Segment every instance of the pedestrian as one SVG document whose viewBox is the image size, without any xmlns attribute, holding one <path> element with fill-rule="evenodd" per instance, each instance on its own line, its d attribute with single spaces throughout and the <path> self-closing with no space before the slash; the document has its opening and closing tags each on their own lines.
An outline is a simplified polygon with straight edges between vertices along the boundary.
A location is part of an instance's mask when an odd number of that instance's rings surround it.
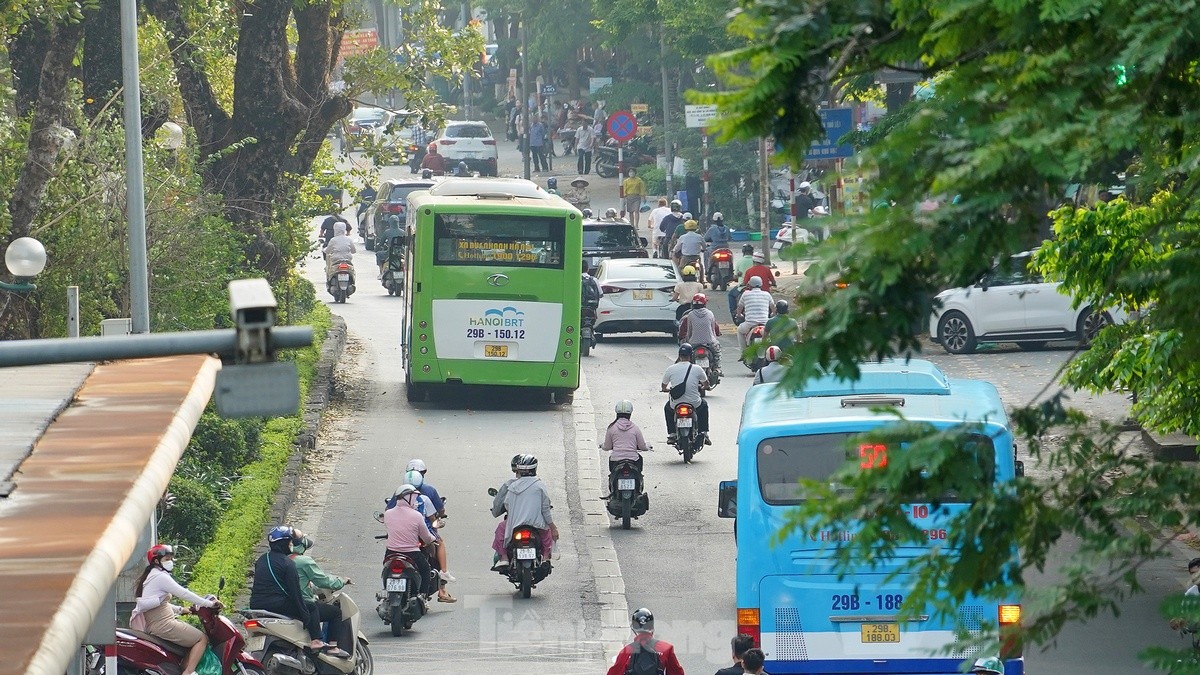
<svg viewBox="0 0 1200 675">
<path fill-rule="evenodd" d="M 521 105 L 514 100 L 510 98 L 511 106 L 508 111 L 507 137 L 509 141 L 516 141 L 519 136 L 518 132 L 519 128 L 518 122 L 521 111 Z"/>
<path fill-rule="evenodd" d="M 604 100 L 595 102 L 592 119 L 593 126 L 603 126 L 607 120 L 608 115 L 604 107 Z"/>
<path fill-rule="evenodd" d="M 594 131 L 591 125 L 585 123 L 580 126 L 576 133 L 577 173 L 581 175 L 585 175 L 590 174 L 593 150 L 596 136 Z"/>
<path fill-rule="evenodd" d="M 646 185 L 640 176 L 632 172 L 622 183 L 622 189 L 624 196 L 624 209 L 630 222 L 636 230 L 639 224 L 641 206 L 647 195 Z"/>
<path fill-rule="evenodd" d="M 545 146 L 547 138 L 547 129 L 544 121 L 541 115 L 533 116 L 529 132 L 529 137 L 530 151 L 535 172 L 545 171 L 549 170 Z"/>
<path fill-rule="evenodd" d="M 716 671 L 715 675 L 741 675 L 745 672 L 743 666 L 743 655 L 754 646 L 754 642 L 751 636 L 744 634 L 738 634 L 731 640 L 732 654 L 734 665 Z"/>
<path fill-rule="evenodd" d="M 744 653 L 742 662 L 745 675 L 766 675 L 763 669 L 765 662 L 765 653 L 760 648 L 751 648 Z"/>
</svg>

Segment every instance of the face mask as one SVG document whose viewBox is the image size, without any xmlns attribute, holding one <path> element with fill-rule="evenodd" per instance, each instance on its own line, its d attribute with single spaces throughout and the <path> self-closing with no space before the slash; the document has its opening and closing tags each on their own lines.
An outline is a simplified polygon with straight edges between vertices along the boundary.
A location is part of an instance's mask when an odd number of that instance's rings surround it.
<svg viewBox="0 0 1200 675">
<path fill-rule="evenodd" d="M 1200 569 L 1192 572 L 1190 576 L 1191 576 L 1191 582 L 1196 585 L 1200 585 Z"/>
<path fill-rule="evenodd" d="M 162 562 L 162 568 L 169 572 L 173 570 L 175 564 L 173 560 L 167 560 Z"/>
</svg>

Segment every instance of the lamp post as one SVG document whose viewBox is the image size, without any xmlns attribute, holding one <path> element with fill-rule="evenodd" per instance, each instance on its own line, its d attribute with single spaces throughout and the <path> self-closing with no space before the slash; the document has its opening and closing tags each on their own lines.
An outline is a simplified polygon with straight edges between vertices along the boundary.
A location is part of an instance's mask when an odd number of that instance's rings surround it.
<svg viewBox="0 0 1200 675">
<path fill-rule="evenodd" d="M 29 237 L 20 237 L 11 243 L 5 253 L 5 264 L 8 270 L 16 279 L 15 283 L 0 282 L 0 289 L 11 292 L 26 293 L 36 290 L 36 285 L 30 280 L 44 270 L 47 260 L 46 252 L 42 243 L 36 239 Z"/>
</svg>

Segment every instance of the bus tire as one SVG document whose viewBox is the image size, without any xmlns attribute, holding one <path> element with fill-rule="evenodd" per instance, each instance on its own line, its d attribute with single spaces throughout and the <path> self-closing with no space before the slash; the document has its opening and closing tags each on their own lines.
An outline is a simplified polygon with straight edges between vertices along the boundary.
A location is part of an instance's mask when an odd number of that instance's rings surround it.
<svg viewBox="0 0 1200 675">
<path fill-rule="evenodd" d="M 580 347 L 580 355 L 583 357 L 589 356 L 591 349 L 591 341 L 587 339 L 582 339 Z"/>
<path fill-rule="evenodd" d="M 424 402 L 426 397 L 426 391 L 419 385 L 415 384 L 410 381 L 406 381 L 405 389 L 407 401 L 411 403 Z"/>
</svg>

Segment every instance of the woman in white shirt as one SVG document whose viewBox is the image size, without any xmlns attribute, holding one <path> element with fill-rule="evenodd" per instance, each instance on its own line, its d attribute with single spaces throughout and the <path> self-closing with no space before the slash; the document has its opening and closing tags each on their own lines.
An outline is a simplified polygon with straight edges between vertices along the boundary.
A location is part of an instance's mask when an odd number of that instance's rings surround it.
<svg viewBox="0 0 1200 675">
<path fill-rule="evenodd" d="M 182 586 L 170 575 L 174 565 L 173 547 L 160 544 L 150 548 L 147 553 L 148 565 L 138 580 L 136 588 L 137 601 L 130 621 L 131 627 L 190 649 L 181 668 L 183 675 L 193 675 L 208 643 L 206 635 L 198 629 L 177 619 L 176 616 L 186 612 L 183 608 L 170 603 L 171 597 L 178 597 L 191 602 L 195 606 L 222 608 L 220 602 L 202 597 Z"/>
</svg>

